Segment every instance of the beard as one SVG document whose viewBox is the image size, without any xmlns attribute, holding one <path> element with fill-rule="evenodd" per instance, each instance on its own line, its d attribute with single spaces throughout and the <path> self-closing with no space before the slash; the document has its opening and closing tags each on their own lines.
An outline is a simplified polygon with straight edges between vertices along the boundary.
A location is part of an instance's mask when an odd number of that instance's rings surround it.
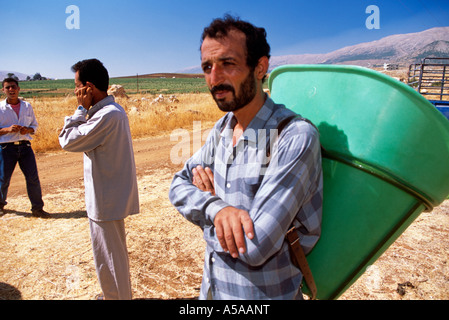
<svg viewBox="0 0 449 320">
<path fill-rule="evenodd" d="M 253 73 L 254 72 L 250 72 L 245 80 L 241 84 L 239 89 L 240 95 L 236 96 L 235 88 L 230 85 L 223 84 L 213 87 L 210 91 L 212 95 L 220 110 L 225 112 L 229 112 L 238 110 L 242 108 L 251 102 L 254 98 L 256 94 L 256 90 L 255 77 Z M 222 90 L 227 90 L 231 92 L 233 97 L 231 101 L 226 102 L 225 99 L 216 99 L 215 92 Z"/>
</svg>

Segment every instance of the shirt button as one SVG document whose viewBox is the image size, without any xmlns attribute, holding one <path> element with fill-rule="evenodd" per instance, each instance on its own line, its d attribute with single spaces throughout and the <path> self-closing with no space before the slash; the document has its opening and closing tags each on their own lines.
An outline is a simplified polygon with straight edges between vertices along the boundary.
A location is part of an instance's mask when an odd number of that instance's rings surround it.
<svg viewBox="0 0 449 320">
<path fill-rule="evenodd" d="M 215 262 L 215 258 L 211 258 L 211 262 L 214 263 Z"/>
<path fill-rule="evenodd" d="M 227 183 L 226 186 L 228 189 L 231 188 L 231 184 L 229 183 Z"/>
</svg>

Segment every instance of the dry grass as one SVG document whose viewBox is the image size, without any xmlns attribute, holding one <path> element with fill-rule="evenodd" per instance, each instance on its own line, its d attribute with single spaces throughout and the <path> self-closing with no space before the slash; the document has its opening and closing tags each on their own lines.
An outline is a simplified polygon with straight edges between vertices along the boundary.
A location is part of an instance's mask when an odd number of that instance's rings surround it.
<svg viewBox="0 0 449 320">
<path fill-rule="evenodd" d="M 46 209 L 54 215 L 52 219 L 36 219 L 29 216 L 29 201 L 24 192 L 11 194 L 9 200 L 14 210 L 0 218 L 0 299 L 49 300 L 68 300 L 91 299 L 100 292 L 93 262 L 88 221 L 85 210 L 83 180 L 76 180 L 63 188 L 44 194 Z M 203 264 L 204 242 L 200 229 L 188 222 L 178 214 L 169 201 L 167 195 L 173 174 L 180 168 L 166 163 L 146 169 L 138 180 L 141 214 L 126 218 L 126 228 L 131 270 L 131 277 L 134 299 L 167 299 L 194 298 L 199 295 Z M 423 213 L 379 259 L 341 298 L 346 300 L 385 299 L 393 300 L 410 299 L 415 300 L 449 299 L 449 199 L 429 213 Z M 172 126 L 191 128 L 193 120 L 214 122 L 221 115 L 208 95 L 178 95 L 179 104 L 150 105 L 149 101 L 136 97 L 120 102 L 128 111 L 133 135 L 139 137 L 172 130 Z M 57 139 L 57 128 L 61 128 L 64 116 L 72 114 L 77 102 L 72 96 L 64 99 L 41 99 L 29 100 L 35 108 L 40 128 L 33 144 L 36 150 L 59 150 Z M 410 283 L 400 294 L 397 290 L 399 284 Z"/>
<path fill-rule="evenodd" d="M 47 210 L 53 214 L 51 220 L 33 219 L 29 217 L 29 199 L 23 194 L 10 194 L 9 202 L 13 204 L 14 211 L 0 218 L 0 233 L 2 237 L 0 244 L 0 299 L 51 300 L 90 299 L 100 292 L 92 259 L 92 252 L 84 200 L 84 187 L 80 179 L 65 188 L 43 196 Z M 168 188 L 175 171 L 161 168 L 139 179 L 141 214 L 127 218 L 128 245 L 135 298 L 167 299 L 171 297 L 197 297 L 202 273 L 202 260 L 203 250 L 200 231 L 181 217 L 167 200 Z M 192 129 L 192 121 L 202 121 L 205 128 L 224 114 L 218 109 L 209 94 L 177 95 L 179 102 L 152 104 L 153 96 L 132 96 L 128 99 L 120 98 L 115 99 L 128 113 L 133 138 L 165 134 L 177 128 Z M 51 152 L 60 149 L 58 135 L 65 116 L 73 114 L 77 104 L 74 96 L 63 98 L 45 98 L 27 99 L 32 105 L 39 123 L 39 129 L 33 141 L 33 147 L 36 152 Z"/>
<path fill-rule="evenodd" d="M 161 132 L 168 132 L 180 128 L 192 128 L 193 121 L 199 121 L 214 122 L 223 116 L 223 112 L 219 111 L 210 94 L 184 94 L 176 96 L 179 101 L 174 103 L 166 101 L 156 104 L 152 104 L 152 98 L 136 96 L 127 100 L 118 98 L 117 100 L 128 112 L 132 134 L 134 138 L 155 135 Z"/>
<path fill-rule="evenodd" d="M 85 211 L 83 185 L 60 190 L 54 194 L 45 195 L 46 209 L 54 214 L 51 220 L 30 218 L 26 213 L 29 208 L 29 200 L 23 195 L 12 198 L 15 212 L 9 213 L 0 218 L 0 231 L 2 238 L 0 245 L 0 299 L 55 300 L 91 299 L 101 292 L 97 281 L 90 242 L 88 221 Z M 157 299 L 194 298 L 198 296 L 202 273 L 202 260 L 204 249 L 201 230 L 181 217 L 168 201 L 167 196 L 169 186 L 174 172 L 168 168 L 149 172 L 138 181 L 142 213 L 126 218 L 127 239 L 130 261 L 133 296 L 137 299 Z"/>
<path fill-rule="evenodd" d="M 70 187 L 44 197 L 47 209 L 54 214 L 54 218 L 49 220 L 30 218 L 26 213 L 30 204 L 26 196 L 17 196 L 13 199 L 16 212 L 0 217 L 0 233 L 2 237 L 0 244 L 0 299 L 49 300 L 67 300 L 92 299 L 100 290 L 97 282 L 90 244 L 88 223 L 84 207 L 83 188 L 80 181 L 79 186 Z M 196 298 L 199 294 L 203 264 L 204 243 L 201 231 L 180 216 L 167 199 L 167 192 L 175 169 L 160 168 L 155 170 L 150 170 L 138 180 L 141 205 L 141 214 L 126 218 L 127 239 L 130 259 L 133 294 L 134 299 L 165 299 Z M 449 199 L 433 211 L 422 214 L 405 232 L 353 286 L 342 296 L 341 300 L 365 300 L 369 299 L 384 300 L 424 300 L 449 299 L 449 245 L 447 238 L 449 231 Z M 397 292 L 398 284 L 410 282 L 414 287 L 406 287 L 402 295 Z"/>
<path fill-rule="evenodd" d="M 26 196 L 21 196 L 14 199 L 15 209 L 18 213 L 5 215 L 2 219 L 2 234 L 8 235 L 1 244 L 0 282 L 13 286 L 17 290 L 15 294 L 26 300 L 31 299 L 54 300 L 67 299 L 90 298 L 83 293 L 86 288 L 96 286 L 96 279 L 95 270 L 91 262 L 92 258 L 86 214 L 79 209 L 84 207 L 83 188 L 70 188 L 55 195 L 48 195 L 44 197 L 49 210 L 56 213 L 55 219 L 44 221 L 28 218 L 26 213 L 29 209 L 29 201 Z M 2 294 L 3 300 L 12 298 Z"/>
<path fill-rule="evenodd" d="M 127 111 L 130 123 L 131 131 L 133 138 L 143 137 L 156 135 L 173 130 L 177 128 L 191 128 L 193 121 L 200 121 L 213 122 L 219 119 L 223 114 L 216 106 L 210 94 L 183 94 L 176 97 L 180 102 L 172 103 L 166 101 L 156 104 L 151 103 L 155 97 L 151 95 L 132 95 L 129 99 L 121 98 L 116 98 L 116 101 Z M 63 125 L 65 116 L 72 115 L 77 105 L 76 99 L 72 94 L 64 98 L 35 98 L 26 100 L 32 104 L 39 126 L 33 144 L 34 152 L 44 152 L 60 150 L 60 146 L 58 140 L 58 135 Z"/>
<path fill-rule="evenodd" d="M 422 213 L 412 224 L 395 242 L 365 273 L 341 298 L 357 300 L 364 299 L 389 300 L 397 299 L 406 300 L 449 300 L 449 243 L 448 239 L 449 227 L 449 199 L 432 211 Z M 403 286 L 399 284 L 409 284 Z"/>
<path fill-rule="evenodd" d="M 33 147 L 36 152 L 43 152 L 56 150 L 60 150 L 58 139 L 59 129 L 63 127 L 64 121 L 64 117 L 73 114 L 73 113 L 77 106 L 76 97 L 68 96 L 65 98 L 40 98 L 26 99 L 32 106 L 38 122 L 39 127 L 33 140 Z"/>
</svg>

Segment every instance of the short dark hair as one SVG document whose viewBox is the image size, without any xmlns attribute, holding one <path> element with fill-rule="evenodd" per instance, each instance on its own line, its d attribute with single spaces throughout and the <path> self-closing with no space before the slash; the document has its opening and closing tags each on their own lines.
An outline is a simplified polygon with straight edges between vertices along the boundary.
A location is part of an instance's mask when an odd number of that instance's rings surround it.
<svg viewBox="0 0 449 320">
<path fill-rule="evenodd" d="M 109 75 L 107 70 L 104 66 L 102 62 L 96 59 L 88 59 L 77 62 L 71 69 L 74 73 L 79 72 L 79 80 L 85 85 L 87 81 L 93 84 L 101 91 L 107 92 L 109 85 Z"/>
<path fill-rule="evenodd" d="M 225 15 L 224 18 L 218 18 L 213 20 L 209 26 L 204 29 L 201 41 L 201 47 L 205 37 L 216 38 L 222 38 L 227 36 L 228 32 L 235 29 L 243 32 L 246 36 L 247 65 L 252 69 L 256 67 L 260 58 L 266 56 L 269 60 L 270 56 L 270 47 L 266 39 L 267 35 L 265 28 L 259 28 L 248 22 L 240 20 L 240 18 L 233 17 L 230 15 Z"/>
<path fill-rule="evenodd" d="M 3 88 L 5 83 L 12 82 L 14 82 L 18 87 L 19 85 L 19 81 L 18 83 L 17 79 L 10 77 L 6 78 L 2 81 L 2 88 Z"/>
</svg>

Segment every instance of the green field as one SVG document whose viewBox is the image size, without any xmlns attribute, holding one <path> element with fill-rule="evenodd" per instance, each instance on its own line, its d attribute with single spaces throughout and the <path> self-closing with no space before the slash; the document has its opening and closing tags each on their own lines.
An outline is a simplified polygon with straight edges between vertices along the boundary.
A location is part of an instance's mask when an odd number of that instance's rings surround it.
<svg viewBox="0 0 449 320">
<path fill-rule="evenodd" d="M 151 95 L 161 94 L 201 93 L 208 92 L 204 78 L 198 77 L 180 78 L 175 75 L 171 75 L 166 77 L 158 77 L 154 78 L 142 77 L 112 78 L 110 80 L 110 85 L 116 84 L 124 87 L 127 94 L 153 94 Z M 31 81 L 26 81 L 20 82 L 21 91 L 20 96 L 27 98 L 36 97 L 52 97 L 65 96 L 69 94 L 73 94 L 74 88 L 74 79 L 66 79 L 64 80 L 53 80 Z"/>
</svg>

